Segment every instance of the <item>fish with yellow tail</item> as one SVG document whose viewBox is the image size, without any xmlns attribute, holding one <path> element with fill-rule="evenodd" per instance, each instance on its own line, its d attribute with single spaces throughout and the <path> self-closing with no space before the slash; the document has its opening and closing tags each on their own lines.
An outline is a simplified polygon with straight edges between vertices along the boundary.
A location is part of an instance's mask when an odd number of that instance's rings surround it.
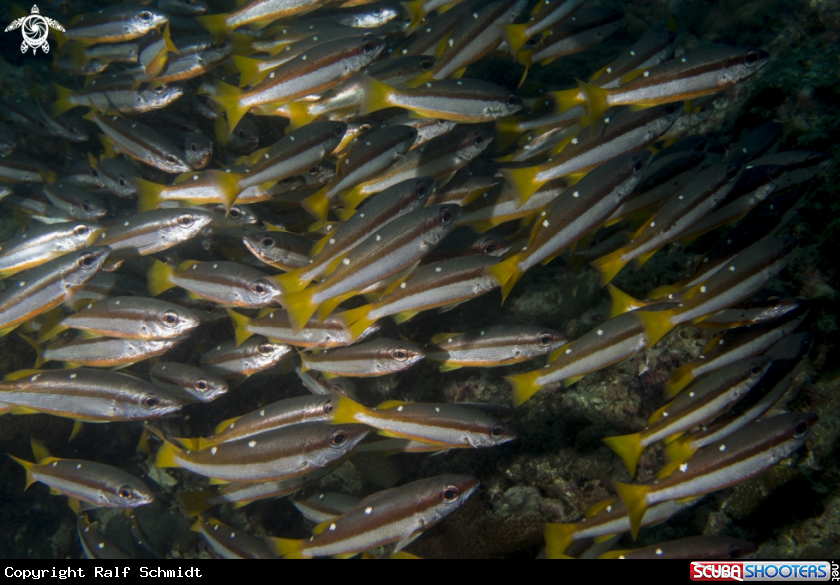
<svg viewBox="0 0 840 585">
<path fill-rule="evenodd" d="M 481 448 L 497 446 L 515 439 L 517 434 L 511 427 L 485 411 L 471 408 L 467 405 L 414 403 L 395 401 L 387 401 L 374 408 L 368 408 L 333 390 L 332 397 L 332 424 L 362 423 L 377 429 L 379 433 L 387 437 L 407 439 L 438 446 L 443 450 L 455 448 Z"/>
<path fill-rule="evenodd" d="M 591 263 L 594 268 L 600 273 L 602 286 L 611 281 L 628 262 L 634 261 L 637 268 L 642 266 L 663 246 L 678 239 L 717 207 L 726 197 L 735 185 L 741 173 L 741 160 L 722 162 L 712 166 L 701 172 L 689 183 L 670 198 L 660 210 L 635 233 L 630 243 L 616 251 Z"/>
<path fill-rule="evenodd" d="M 382 338 L 355 345 L 316 352 L 301 353 L 301 373 L 311 370 L 320 371 L 326 377 L 344 376 L 349 377 L 371 377 L 382 376 L 406 370 L 424 358 L 425 354 L 421 348 L 408 341 L 398 341 Z"/>
<path fill-rule="evenodd" d="M 549 6 L 547 2 L 525 22 L 520 24 L 505 24 L 503 35 L 511 54 L 515 56 L 520 52 L 530 38 L 552 27 L 572 15 L 584 4 L 586 0 L 562 0 Z"/>
<path fill-rule="evenodd" d="M 818 420 L 817 415 L 812 413 L 787 413 L 753 423 L 715 444 L 709 445 L 679 467 L 679 471 L 652 484 L 634 485 L 615 482 L 615 488 L 626 508 L 630 519 L 632 537 L 636 538 L 646 512 L 653 505 L 670 500 L 693 498 L 740 483 L 772 467 L 803 446 Z"/>
<path fill-rule="evenodd" d="M 319 557 L 349 558 L 361 552 L 395 542 L 395 550 L 399 551 L 410 543 L 427 529 L 458 509 L 472 494 L 480 483 L 475 477 L 463 475 L 440 475 L 382 491 L 367 497 L 345 514 L 315 526 L 312 537 L 298 540 L 271 538 L 267 540 L 268 545 L 279 557 L 297 559 Z"/>
<path fill-rule="evenodd" d="M 772 363 L 772 359 L 766 356 L 756 356 L 741 360 L 708 375 L 696 383 L 687 391 L 678 395 L 676 399 L 657 410 L 648 420 L 648 427 L 641 432 L 628 435 L 604 438 L 603 441 L 622 458 L 631 476 L 635 475 L 638 460 L 646 447 L 660 441 L 668 444 L 693 427 L 715 418 L 747 395 L 760 381 Z"/>
<path fill-rule="evenodd" d="M 544 163 L 530 167 L 501 169 L 501 174 L 519 193 L 524 204 L 534 193 L 551 180 L 572 175 L 578 176 L 588 172 L 610 159 L 622 154 L 644 148 L 652 144 L 671 127 L 683 110 L 682 104 L 671 104 L 639 111 L 627 109 L 609 112 L 597 120 L 593 131 L 583 131 Z"/>
<path fill-rule="evenodd" d="M 617 156 L 599 166 L 574 185 L 566 189 L 545 209 L 539 213 L 532 229 L 530 240 L 524 249 L 489 270 L 502 285 L 503 302 L 516 283 L 527 270 L 540 263 L 547 264 L 566 249 L 603 224 L 625 199 L 629 197 L 644 175 L 652 157 L 650 151 L 643 150 Z"/>
<path fill-rule="evenodd" d="M 151 503 L 154 498 L 152 491 L 139 479 L 115 467 L 90 461 L 71 459 L 61 459 L 51 456 L 44 444 L 33 438 L 30 443 L 37 462 L 30 462 L 8 455 L 26 470 L 26 488 L 37 482 L 47 485 L 53 495 L 63 495 L 75 501 L 74 506 L 79 507 L 77 502 L 83 502 L 85 508 L 102 507 L 131 508 Z"/>
</svg>

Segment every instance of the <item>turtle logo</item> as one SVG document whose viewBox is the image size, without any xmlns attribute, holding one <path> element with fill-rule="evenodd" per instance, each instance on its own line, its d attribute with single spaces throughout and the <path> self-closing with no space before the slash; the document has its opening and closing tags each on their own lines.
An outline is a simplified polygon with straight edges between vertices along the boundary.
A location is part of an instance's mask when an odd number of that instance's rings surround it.
<svg viewBox="0 0 840 585">
<path fill-rule="evenodd" d="M 28 46 L 33 49 L 34 55 L 39 47 L 46 53 L 49 53 L 50 48 L 47 40 L 48 30 L 49 27 L 62 32 L 65 30 L 57 21 L 40 15 L 37 5 L 33 5 L 30 15 L 18 19 L 12 22 L 4 31 L 7 32 L 20 28 L 22 29 L 23 41 L 21 47 L 22 53 L 26 53 Z"/>
</svg>

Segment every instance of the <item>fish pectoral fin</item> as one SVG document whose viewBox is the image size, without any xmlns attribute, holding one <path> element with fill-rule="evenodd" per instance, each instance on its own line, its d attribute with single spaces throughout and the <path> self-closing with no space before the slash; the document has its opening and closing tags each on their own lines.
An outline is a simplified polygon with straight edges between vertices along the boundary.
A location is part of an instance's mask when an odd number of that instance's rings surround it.
<svg viewBox="0 0 840 585">
<path fill-rule="evenodd" d="M 422 534 L 423 525 L 419 525 L 412 532 L 401 537 L 399 541 L 395 545 L 393 552 L 397 552 L 401 550 L 409 545 L 418 537 Z"/>
</svg>

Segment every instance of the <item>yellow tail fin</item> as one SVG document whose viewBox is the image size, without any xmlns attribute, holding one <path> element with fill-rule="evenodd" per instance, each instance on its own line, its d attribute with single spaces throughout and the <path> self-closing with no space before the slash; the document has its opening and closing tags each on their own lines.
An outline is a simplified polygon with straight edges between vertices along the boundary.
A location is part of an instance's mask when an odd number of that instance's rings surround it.
<svg viewBox="0 0 840 585">
<path fill-rule="evenodd" d="M 527 33 L 528 23 L 523 24 L 518 24 L 504 25 L 503 32 L 504 39 L 506 40 L 512 56 L 516 56 L 530 37 Z"/>
<path fill-rule="evenodd" d="M 45 460 L 52 456 L 44 443 L 34 438 L 31 438 L 30 442 L 34 457 L 36 461 L 40 464 Z"/>
<path fill-rule="evenodd" d="M 550 559 L 569 558 L 564 554 L 565 551 L 573 541 L 576 530 L 575 524 L 569 523 L 562 524 L 548 523 L 544 529 L 544 536 L 546 543 L 546 558 Z"/>
<path fill-rule="evenodd" d="M 501 151 L 503 150 L 512 143 L 523 133 L 520 127 L 520 121 L 512 117 L 510 118 L 504 118 L 496 121 L 495 126 L 496 133 L 495 131 L 496 140 L 498 143 L 498 150 Z"/>
<path fill-rule="evenodd" d="M 212 505 L 208 504 L 208 500 L 213 496 L 213 492 L 206 491 L 204 492 L 180 492 L 175 495 L 178 500 L 185 515 L 189 517 L 195 517 L 199 515 L 203 512 L 212 507 Z"/>
<path fill-rule="evenodd" d="M 47 361 L 50 361 L 44 359 L 42 351 L 43 349 L 35 340 L 23 334 L 18 335 L 27 342 L 36 352 L 36 358 L 34 368 L 38 369 L 42 365 Z"/>
<path fill-rule="evenodd" d="M 73 90 L 54 84 L 53 85 L 58 97 L 51 107 L 51 112 L 53 116 L 57 116 L 77 106 L 77 104 L 71 103 L 70 99 L 76 94 Z"/>
<path fill-rule="evenodd" d="M 332 415 L 331 424 L 352 424 L 358 422 L 356 416 L 361 413 L 370 412 L 367 408 L 341 393 L 334 390 L 331 393 Z"/>
<path fill-rule="evenodd" d="M 583 94 L 586 104 L 587 113 L 591 126 L 595 126 L 609 107 L 608 101 L 609 90 L 604 89 L 587 83 L 579 79 L 577 81 L 579 87 Z"/>
<path fill-rule="evenodd" d="M 639 301 L 611 284 L 607 284 L 607 290 L 612 299 L 610 314 L 610 318 L 632 311 L 645 306 L 646 304 Z"/>
<path fill-rule="evenodd" d="M 138 212 L 150 211 L 157 208 L 164 200 L 159 196 L 166 186 L 158 184 L 139 178 L 134 178 L 134 184 L 136 187 L 138 198 Z"/>
<path fill-rule="evenodd" d="M 665 311 L 638 311 L 634 312 L 646 332 L 647 347 L 650 348 L 675 327 L 670 321 L 673 310 Z"/>
<path fill-rule="evenodd" d="M 515 407 L 519 406 L 525 402 L 538 391 L 543 387 L 537 383 L 538 371 L 504 377 L 512 387 L 512 401 Z"/>
<path fill-rule="evenodd" d="M 207 30 L 212 34 L 217 42 L 223 41 L 230 29 L 227 23 L 228 14 L 216 14 L 214 15 L 206 15 L 196 17 L 196 20 Z"/>
<path fill-rule="evenodd" d="M 397 91 L 392 87 L 369 76 L 365 75 L 363 81 L 363 86 L 364 96 L 362 101 L 360 115 L 365 115 L 373 112 L 391 107 L 390 96 Z"/>
<path fill-rule="evenodd" d="M 650 487 L 646 485 L 634 485 L 615 482 L 615 488 L 627 511 L 631 526 L 631 534 L 635 540 L 648 507 L 646 497 Z"/>
<path fill-rule="evenodd" d="M 549 92 L 546 94 L 555 102 L 555 113 L 562 113 L 576 106 L 584 103 L 585 99 L 584 93 L 578 88 L 574 88 L 572 89 Z"/>
<path fill-rule="evenodd" d="M 422 21 L 426 14 L 424 8 L 425 0 L 412 0 L 399 3 L 404 7 L 410 18 L 410 21 L 405 33 L 406 36 L 413 32 Z"/>
<path fill-rule="evenodd" d="M 627 263 L 621 259 L 624 253 L 624 249 L 622 248 L 613 252 L 590 263 L 590 265 L 600 273 L 600 284 L 603 286 L 610 282 L 621 270 Z"/>
<path fill-rule="evenodd" d="M 31 485 L 37 481 L 32 477 L 31 470 L 36 464 L 36 463 L 23 460 L 12 455 L 8 454 L 9 457 L 22 466 L 23 466 L 26 471 L 26 483 L 25 490 L 29 488 Z"/>
<path fill-rule="evenodd" d="M 64 315 L 63 311 L 59 307 L 47 313 L 46 317 L 38 331 L 38 335 L 37 339 L 38 343 L 43 343 L 59 334 L 69 328 L 62 324 L 61 325 L 61 320 Z"/>
<path fill-rule="evenodd" d="M 147 287 L 151 296 L 155 297 L 176 286 L 170 281 L 175 271 L 172 267 L 158 260 L 155 260 L 147 275 Z"/>
<path fill-rule="evenodd" d="M 503 303 L 523 274 L 519 267 L 520 253 L 513 256 L 495 265 L 488 268 L 488 270 L 499 283 L 502 290 L 502 301 Z"/>
<path fill-rule="evenodd" d="M 163 441 L 163 445 L 157 452 L 155 463 L 156 467 L 161 468 L 167 468 L 180 467 L 176 460 L 176 456 L 182 451 L 177 446 L 164 439 Z"/>
<path fill-rule="evenodd" d="M 284 539 L 273 537 L 268 537 L 265 541 L 269 549 L 278 556 L 285 559 L 303 559 L 302 552 L 303 540 L 298 540 Z"/>
<path fill-rule="evenodd" d="M 678 368 L 672 372 L 664 387 L 664 393 L 669 398 L 673 398 L 683 389 L 694 380 L 694 366 L 691 362 Z"/>
<path fill-rule="evenodd" d="M 317 114 L 311 114 L 309 104 L 305 102 L 291 102 L 286 106 L 291 125 L 291 130 L 294 130 L 308 124 L 317 118 Z"/>
<path fill-rule="evenodd" d="M 364 334 L 367 329 L 375 323 L 375 319 L 372 319 L 368 316 L 371 309 L 371 305 L 365 305 L 354 309 L 342 312 L 339 316 L 345 324 L 350 336 L 351 342 L 355 341 Z"/>
<path fill-rule="evenodd" d="M 238 346 L 251 337 L 254 334 L 248 329 L 251 319 L 230 309 L 226 309 L 229 317 L 230 317 L 234 329 L 236 344 Z"/>
<path fill-rule="evenodd" d="M 321 222 L 326 222 L 329 209 L 330 201 L 327 196 L 328 187 L 325 187 L 314 194 L 301 201 L 301 205 L 305 211 Z"/>
<path fill-rule="evenodd" d="M 216 84 L 217 90 L 217 95 L 209 95 L 210 99 L 215 103 L 224 108 L 228 122 L 228 130 L 229 135 L 248 111 L 249 107 L 240 105 L 241 90 L 238 88 L 217 80 Z"/>
<path fill-rule="evenodd" d="M 284 307 L 288 314 L 290 322 L 295 332 L 302 330 L 315 313 L 318 308 L 318 303 L 314 302 L 312 298 L 314 289 L 310 288 L 296 292 L 292 292 L 278 298 L 278 300 Z M 274 279 L 277 279 L 287 275 L 280 275 Z"/>
<path fill-rule="evenodd" d="M 526 203 L 530 198 L 545 182 L 536 179 L 536 169 L 529 167 L 524 168 L 508 169 L 502 169 L 500 172 L 505 180 L 513 186 L 519 194 L 521 204 Z"/>
<path fill-rule="evenodd" d="M 639 459 L 645 448 L 641 443 L 641 437 L 640 433 L 636 433 L 628 435 L 611 437 L 602 439 L 610 448 L 622 458 L 632 478 L 634 476 Z"/>
<path fill-rule="evenodd" d="M 231 58 L 240 73 L 239 86 L 241 88 L 258 84 L 265 76 L 270 71 L 259 71 L 262 60 L 254 58 L 237 55 L 233 55 Z"/>
<path fill-rule="evenodd" d="M 677 439 L 667 444 L 664 450 L 664 456 L 667 463 L 659 472 L 656 476 L 660 479 L 668 476 L 676 470 L 693 456 L 697 449 L 691 446 L 690 436 L 682 436 Z"/>
</svg>

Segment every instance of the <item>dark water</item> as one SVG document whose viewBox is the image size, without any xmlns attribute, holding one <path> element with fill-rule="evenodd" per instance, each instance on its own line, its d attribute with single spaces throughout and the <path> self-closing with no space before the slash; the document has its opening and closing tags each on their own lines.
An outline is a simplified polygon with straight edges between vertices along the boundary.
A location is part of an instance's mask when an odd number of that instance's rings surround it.
<svg viewBox="0 0 840 585">
<path fill-rule="evenodd" d="M 622 462 L 601 441 L 602 437 L 638 431 L 652 412 L 664 404 L 661 388 L 670 371 L 697 354 L 710 337 L 710 332 L 686 326 L 628 362 L 593 373 L 567 390 L 543 390 L 515 412 L 516 440 L 494 449 L 454 450 L 442 456 L 406 456 L 403 483 L 442 473 L 473 473 L 482 486 L 458 512 L 419 538 L 406 550 L 421 557 L 535 558 L 544 546 L 543 523 L 577 521 L 588 506 L 614 495 L 612 481 L 630 481 Z M 636 543 L 626 534 L 617 548 L 633 548 L 686 536 L 725 533 L 755 542 L 761 558 L 828 558 L 840 556 L 837 435 L 840 431 L 838 328 L 838 168 L 834 162 L 812 182 L 804 205 L 783 233 L 799 238 L 800 248 L 792 262 L 769 286 L 785 294 L 810 299 L 814 307 L 802 328 L 816 336 L 809 364 L 773 411 L 813 411 L 821 420 L 806 446 L 776 468 L 741 485 L 715 493 L 661 526 L 642 530 Z M 714 112 L 697 131 L 730 146 L 751 129 L 773 120 L 785 126 L 779 150 L 814 149 L 840 159 L 840 42 L 840 3 L 819 0 L 715 1 L 645 0 L 617 2 L 591 0 L 587 5 L 620 7 L 627 17 L 617 33 L 597 47 L 532 71 L 528 81 L 564 88 L 605 65 L 655 23 L 673 15 L 680 33 L 676 55 L 713 45 L 755 45 L 771 52 L 770 63 L 751 79 L 722 93 L 714 102 Z M 206 487 L 206 479 L 180 470 L 155 471 L 135 449 L 141 433 L 141 423 L 90 424 L 68 444 L 73 421 L 42 415 L 0 417 L 0 450 L 30 460 L 30 437 L 44 441 L 55 456 L 110 463 L 144 479 L 158 491 L 155 503 L 137 510 L 138 519 L 152 543 L 167 556 L 192 558 L 208 554 L 173 497 L 176 491 Z M 440 331 L 465 331 L 495 324 L 528 322 L 559 330 L 572 340 L 608 318 L 609 297 L 589 267 L 576 271 L 564 257 L 529 270 L 503 305 L 498 290 L 442 314 L 431 310 L 398 328 L 389 323 L 382 330 L 388 338 L 401 334 L 421 344 Z M 0 458 L 0 557 L 80 558 L 75 516 L 62 497 L 50 495 L 41 483 L 24 490 L 24 471 L 10 459 Z M 427 402 L 479 401 L 509 404 L 509 388 L 501 376 L 534 369 L 533 363 L 498 369 L 465 368 L 440 374 L 435 364 L 423 362 L 400 375 L 357 380 L 357 397 L 370 406 L 391 398 Z M 205 436 L 218 422 L 281 399 L 307 393 L 295 374 L 273 369 L 257 374 L 212 404 L 187 406 L 164 425 L 176 436 Z M 50 81 L 77 88 L 79 80 L 50 69 L 51 56 L 20 54 L 18 33 L 0 34 L 0 77 L 4 94 L 23 97 L 32 90 L 51 95 Z M 287 499 L 261 501 L 240 509 L 216 508 L 212 513 L 222 521 L 252 534 L 304 538 L 311 528 Z M 652 287 L 677 281 L 704 250 L 707 238 L 687 247 L 667 246 L 638 272 L 624 271 L 613 283 L 631 295 L 644 296 Z M 59 171 L 101 149 L 96 139 L 76 145 L 25 133 L 24 151 Z M 166 360 L 197 364 L 201 352 L 233 336 L 229 322 L 210 324 L 166 355 Z M 361 497 L 379 490 L 348 464 L 296 497 L 332 490 Z M 469 74 L 515 89 L 523 67 L 495 54 L 470 68 Z M 33 367 L 35 352 L 14 333 L 0 339 L 0 374 Z M 93 512 L 108 538 L 129 549 L 127 522 L 118 510 Z M 103 5 L 71 0 L 41 4 L 41 11 L 62 22 Z M 133 294 L 145 294 L 145 275 L 120 270 L 120 288 Z M 262 148 L 282 136 L 283 120 L 260 118 Z M 661 448 L 649 449 L 641 461 L 640 480 L 651 478 L 661 462 Z M 212 122 L 203 119 L 182 99 L 170 109 L 196 121 L 212 137 Z M 2 241 L 17 230 L 11 207 L 0 208 Z M 148 380 L 148 363 L 140 363 L 124 371 Z M 9 3 L 0 7 L 0 23 L 12 21 Z M 210 14 L 230 8 L 211 1 Z M 516 223 L 503 226 L 499 233 L 515 233 Z M 114 208 L 130 208 L 130 203 L 115 199 Z"/>
</svg>

